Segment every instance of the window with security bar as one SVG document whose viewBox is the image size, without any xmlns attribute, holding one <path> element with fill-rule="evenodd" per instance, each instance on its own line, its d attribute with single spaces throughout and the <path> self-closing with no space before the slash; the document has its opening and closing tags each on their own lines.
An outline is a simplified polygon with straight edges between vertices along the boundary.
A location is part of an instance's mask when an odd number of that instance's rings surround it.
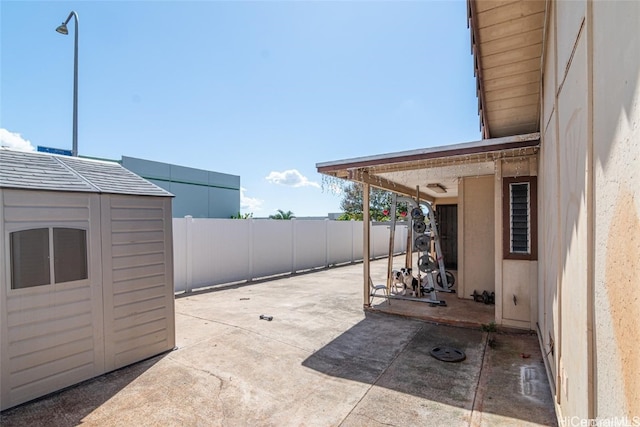
<svg viewBox="0 0 640 427">
<path fill-rule="evenodd" d="M 520 177 L 516 178 L 503 178 L 503 253 L 505 259 L 520 259 L 533 260 L 537 259 L 537 200 L 536 177 Z"/>
</svg>

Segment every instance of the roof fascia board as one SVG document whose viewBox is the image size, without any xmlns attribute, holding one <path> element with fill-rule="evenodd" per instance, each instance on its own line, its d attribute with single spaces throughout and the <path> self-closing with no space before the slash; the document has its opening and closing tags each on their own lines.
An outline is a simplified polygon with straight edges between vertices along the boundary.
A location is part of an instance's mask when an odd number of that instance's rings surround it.
<svg viewBox="0 0 640 427">
<path fill-rule="evenodd" d="M 488 139 L 466 143 L 443 146 L 378 155 L 355 158 L 321 163 L 315 164 L 319 173 L 327 173 L 334 172 L 346 169 L 354 169 L 371 166 L 376 166 L 394 163 L 467 155 L 501 151 L 505 150 L 537 146 L 540 141 L 540 132 L 527 134 L 503 137 L 500 138 Z"/>
<path fill-rule="evenodd" d="M 482 73 L 482 67 L 481 54 L 479 48 L 480 47 L 479 34 L 477 19 L 477 14 L 475 4 L 476 0 L 467 0 L 469 19 L 468 24 L 470 28 L 472 43 L 472 54 L 474 57 L 474 71 L 476 78 L 477 86 L 478 108 L 478 113 L 480 117 L 480 127 L 483 138 L 490 138 L 490 132 L 486 114 L 486 109 L 485 94 Z"/>
</svg>

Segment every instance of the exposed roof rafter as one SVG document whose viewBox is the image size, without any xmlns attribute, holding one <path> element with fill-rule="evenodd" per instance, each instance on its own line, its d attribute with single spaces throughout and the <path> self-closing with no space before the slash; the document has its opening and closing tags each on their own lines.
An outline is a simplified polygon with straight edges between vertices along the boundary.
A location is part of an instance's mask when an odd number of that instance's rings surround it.
<svg viewBox="0 0 640 427">
<path fill-rule="evenodd" d="M 349 170 L 348 177 L 346 177 L 350 180 L 368 184 L 374 187 L 393 192 L 414 198 L 418 195 L 418 191 L 407 186 L 393 182 L 381 177 L 369 174 L 369 172 L 365 170 Z M 431 202 L 435 200 L 433 197 L 421 191 L 420 190 L 419 195 L 420 200 Z"/>
<path fill-rule="evenodd" d="M 548 4 L 547 0 L 467 0 L 468 25 L 470 29 L 471 48 L 474 59 L 473 63 L 478 101 L 478 111 L 483 138 L 493 138 L 540 131 L 540 126 L 542 57 L 543 53 L 544 35 Z"/>
</svg>

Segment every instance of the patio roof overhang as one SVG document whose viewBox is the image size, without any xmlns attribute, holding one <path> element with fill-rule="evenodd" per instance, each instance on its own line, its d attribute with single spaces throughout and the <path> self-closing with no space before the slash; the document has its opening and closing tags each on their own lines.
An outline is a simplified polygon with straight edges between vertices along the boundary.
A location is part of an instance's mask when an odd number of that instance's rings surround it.
<svg viewBox="0 0 640 427">
<path fill-rule="evenodd" d="M 537 132 L 528 134 L 483 140 L 472 142 L 406 151 L 319 163 L 315 164 L 319 173 L 351 181 L 369 184 L 374 187 L 413 197 L 419 194 L 421 200 L 433 201 L 437 198 L 457 197 L 458 179 L 462 177 L 491 175 L 495 174 L 495 160 L 504 158 L 517 159 L 536 154 L 540 143 L 540 134 Z M 438 184 L 442 187 L 428 188 L 429 184 Z"/>
</svg>

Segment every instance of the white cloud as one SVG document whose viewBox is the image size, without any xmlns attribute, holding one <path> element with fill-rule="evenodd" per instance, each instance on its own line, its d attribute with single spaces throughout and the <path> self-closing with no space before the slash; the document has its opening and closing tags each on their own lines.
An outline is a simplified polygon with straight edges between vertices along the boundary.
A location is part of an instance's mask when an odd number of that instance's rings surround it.
<svg viewBox="0 0 640 427">
<path fill-rule="evenodd" d="M 241 210 L 250 213 L 256 212 L 261 210 L 263 202 L 263 200 L 257 198 L 247 197 L 245 194 L 247 188 L 241 187 L 240 190 L 240 204 Z"/>
<path fill-rule="evenodd" d="M 35 151 L 35 147 L 31 143 L 31 142 L 23 138 L 20 134 L 11 132 L 4 128 L 0 128 L 0 146 L 9 148 L 21 151 Z"/>
<path fill-rule="evenodd" d="M 273 184 L 279 184 L 287 186 L 298 187 L 312 186 L 313 187 L 320 188 L 320 184 L 316 182 L 308 180 L 308 178 L 304 176 L 298 171 L 296 169 L 292 169 L 281 172 L 273 171 L 264 179 Z"/>
</svg>

